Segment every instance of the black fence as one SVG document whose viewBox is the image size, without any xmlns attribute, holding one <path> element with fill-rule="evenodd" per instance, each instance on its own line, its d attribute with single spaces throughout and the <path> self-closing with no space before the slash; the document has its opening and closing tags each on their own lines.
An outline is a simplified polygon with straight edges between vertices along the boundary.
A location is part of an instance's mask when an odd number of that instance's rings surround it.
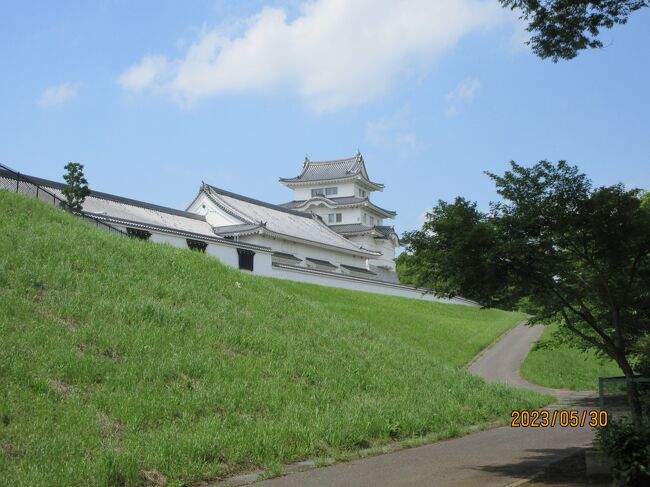
<svg viewBox="0 0 650 487">
<path fill-rule="evenodd" d="M 642 406 L 643 414 L 650 417 L 650 378 L 640 377 L 629 379 L 625 377 L 599 377 L 599 397 L 601 409 L 607 410 L 610 417 L 616 419 L 630 415 L 631 409 L 628 397 L 628 388 L 635 388 L 638 394 Z"/>
<path fill-rule="evenodd" d="M 124 236 L 128 236 L 125 232 L 99 219 L 85 213 L 76 211 L 71 208 L 66 201 L 30 178 L 0 163 L 0 190 L 6 190 L 12 192 L 19 193 L 65 210 L 97 227 L 110 232 Z"/>
</svg>

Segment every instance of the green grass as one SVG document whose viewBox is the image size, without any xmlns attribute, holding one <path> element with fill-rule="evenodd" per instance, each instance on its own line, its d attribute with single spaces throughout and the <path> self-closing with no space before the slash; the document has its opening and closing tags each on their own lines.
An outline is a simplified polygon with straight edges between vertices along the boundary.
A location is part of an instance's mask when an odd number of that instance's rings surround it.
<svg viewBox="0 0 650 487">
<path fill-rule="evenodd" d="M 541 338 L 528 355 L 522 364 L 520 371 L 522 376 L 531 382 L 548 387 L 581 391 L 598 390 L 598 376 L 618 376 L 623 374 L 613 361 L 599 357 L 592 351 L 582 351 L 567 345 L 558 345 L 548 346 L 555 326 L 547 326 Z"/>
<path fill-rule="evenodd" d="M 539 407 L 547 398 L 501 386 L 491 386 L 465 372 L 461 366 L 521 318 L 516 314 L 352 292 L 252 276 L 224 266 L 208 256 L 166 246 L 116 237 L 39 202 L 0 190 L 0 484 L 15 486 L 103 486 L 142 485 L 147 476 L 163 475 L 172 487 L 261 468 L 274 472 L 282 463 L 311 458 L 341 458 L 348 452 L 426 435 L 437 438 L 452 437 L 509 415 L 510 409 Z"/>
</svg>

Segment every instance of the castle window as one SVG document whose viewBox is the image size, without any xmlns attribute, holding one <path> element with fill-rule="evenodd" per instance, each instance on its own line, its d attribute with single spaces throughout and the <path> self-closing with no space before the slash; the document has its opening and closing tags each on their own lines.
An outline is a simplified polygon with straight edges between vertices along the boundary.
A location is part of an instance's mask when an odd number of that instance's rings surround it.
<svg viewBox="0 0 650 487">
<path fill-rule="evenodd" d="M 205 253 L 207 247 L 207 243 L 199 240 L 187 239 L 186 240 L 189 249 L 204 253 Z"/>
<path fill-rule="evenodd" d="M 311 195 L 312 197 L 319 196 L 323 196 L 324 194 L 324 189 L 322 188 L 316 188 L 311 190 Z"/>
<path fill-rule="evenodd" d="M 372 216 L 369 217 L 370 221 L 370 225 L 374 225 L 374 217 Z"/>
<path fill-rule="evenodd" d="M 365 198 L 367 194 L 365 190 L 359 188 L 358 191 L 358 196 L 364 198 Z"/>
<path fill-rule="evenodd" d="M 127 233 L 130 237 L 142 240 L 147 240 L 151 237 L 151 233 L 145 230 L 141 229 L 127 227 Z"/>
<path fill-rule="evenodd" d="M 239 269 L 243 270 L 247 270 L 252 272 L 254 268 L 254 258 L 255 252 L 245 249 L 238 248 L 237 250 L 239 259 Z"/>
<path fill-rule="evenodd" d="M 338 188 L 336 187 L 328 187 L 330 188 L 325 188 L 325 194 L 328 195 L 336 195 L 338 192 Z"/>
<path fill-rule="evenodd" d="M 342 213 L 331 213 L 327 215 L 329 224 L 338 223 L 342 222 Z"/>
</svg>

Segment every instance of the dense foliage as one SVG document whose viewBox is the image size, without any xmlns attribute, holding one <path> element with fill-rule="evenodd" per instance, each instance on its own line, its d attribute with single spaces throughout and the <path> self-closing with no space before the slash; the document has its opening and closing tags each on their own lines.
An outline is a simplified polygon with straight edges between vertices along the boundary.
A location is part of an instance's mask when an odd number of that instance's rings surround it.
<svg viewBox="0 0 650 487">
<path fill-rule="evenodd" d="M 650 483 L 650 425 L 649 421 L 644 421 L 640 428 L 636 427 L 627 420 L 621 419 L 610 424 L 606 427 L 598 428 L 597 437 L 600 448 L 614 463 L 613 473 L 618 485 L 622 485 L 630 487 L 647 487 Z"/>
<path fill-rule="evenodd" d="M 650 208 L 643 204 L 640 190 L 627 190 L 621 185 L 593 188 L 586 176 L 562 160 L 556 164 L 543 161 L 529 168 L 511 162 L 511 169 L 501 176 L 490 174 L 503 201 L 491 205 L 489 213 L 481 213 L 474 204 L 460 197 L 453 203 L 441 202 L 429 213 L 422 229 L 406 233 L 402 239 L 411 254 L 401 259 L 400 270 L 418 285 L 427 286 L 445 295 L 460 294 L 489 306 L 522 307 L 534 315 L 534 320 L 548 324 L 559 322 L 567 340 L 584 348 L 592 348 L 614 360 L 627 377 L 633 377 L 646 352 L 645 348 L 650 332 Z M 630 393 L 631 405 L 637 416 L 641 413 L 637 395 L 633 389 Z"/>
<path fill-rule="evenodd" d="M 602 28 L 610 28 L 617 24 L 625 24 L 632 13 L 648 5 L 648 0 L 499 0 L 504 6 L 521 12 L 521 17 L 529 22 L 527 30 L 533 34 L 528 44 L 532 46 L 533 52 L 541 58 L 550 58 L 556 62 L 560 59 L 572 59 L 582 50 L 590 48 L 600 48 L 604 45 L 598 37 Z"/>
</svg>

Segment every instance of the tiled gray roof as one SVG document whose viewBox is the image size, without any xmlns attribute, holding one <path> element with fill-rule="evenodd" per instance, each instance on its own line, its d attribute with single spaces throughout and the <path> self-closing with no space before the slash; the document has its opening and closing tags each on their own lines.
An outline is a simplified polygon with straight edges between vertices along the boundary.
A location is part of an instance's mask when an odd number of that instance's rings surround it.
<svg viewBox="0 0 650 487">
<path fill-rule="evenodd" d="M 292 209 L 302 208 L 307 202 L 316 201 L 323 201 L 335 207 L 356 206 L 360 206 L 366 203 L 372 208 L 379 212 L 392 217 L 396 216 L 396 212 L 382 208 L 369 201 L 368 197 L 364 198 L 351 196 L 345 197 L 336 197 L 316 196 L 307 200 L 296 200 L 279 205 L 285 208 Z"/>
<path fill-rule="evenodd" d="M 376 275 L 376 273 L 364 268 L 353 266 L 348 265 L 344 264 L 340 264 L 341 267 L 353 272 L 371 275 Z"/>
<path fill-rule="evenodd" d="M 336 268 L 337 266 L 333 264 L 328 261 L 323 260 L 314 258 L 306 257 L 306 260 L 312 263 L 322 266 L 332 268 Z"/>
<path fill-rule="evenodd" d="M 398 237 L 392 226 L 369 226 L 357 223 L 358 224 L 352 224 L 330 225 L 330 228 L 341 235 L 349 235 L 369 233 L 373 231 L 379 232 L 384 238 L 388 239 L 392 236 Z"/>
<path fill-rule="evenodd" d="M 381 226 L 377 225 L 373 227 L 378 231 L 383 234 L 385 238 L 389 238 L 393 235 L 399 239 L 399 238 L 396 233 L 393 226 Z"/>
<path fill-rule="evenodd" d="M 373 227 L 363 224 L 358 223 L 354 224 L 348 224 L 330 225 L 330 228 L 341 235 L 356 234 L 368 233 L 373 231 Z"/>
<path fill-rule="evenodd" d="M 164 207 L 96 191 L 91 191 L 83 203 L 83 211 L 101 217 L 111 217 L 126 221 L 154 225 L 158 227 L 190 232 L 197 234 L 203 234 L 207 236 L 214 236 L 212 228 L 205 220 L 203 216 L 171 208 Z M 55 195 L 65 199 L 62 193 L 65 184 L 34 178 L 30 178 L 39 184 L 51 190 Z"/>
<path fill-rule="evenodd" d="M 352 204 L 361 203 L 367 200 L 367 198 L 363 198 L 351 196 L 345 197 L 335 197 L 317 196 L 308 200 L 296 200 L 279 205 L 286 208 L 294 209 L 304 205 L 304 203 L 313 199 L 319 199 L 331 202 L 332 204 L 336 204 L 345 205 Z"/>
<path fill-rule="evenodd" d="M 370 264 L 369 266 L 370 270 L 376 274 L 376 279 L 380 281 L 395 284 L 400 284 L 400 282 L 396 272 L 395 271 L 380 267 Z"/>
<path fill-rule="evenodd" d="M 277 257 L 282 259 L 289 260 L 296 262 L 302 262 L 302 259 L 301 259 L 297 257 L 292 254 L 283 252 L 276 251 L 272 253 L 273 257 Z"/>
<path fill-rule="evenodd" d="M 309 213 L 301 212 L 242 196 L 208 185 L 204 185 L 202 190 L 206 192 L 211 201 L 227 212 L 237 216 L 243 224 L 260 225 L 266 232 L 283 235 L 304 241 L 336 248 L 345 252 L 353 252 L 367 256 L 380 255 L 377 253 L 361 248 L 335 232 L 322 222 Z"/>
<path fill-rule="evenodd" d="M 369 179 L 363 158 L 358 152 L 355 156 L 343 159 L 326 161 L 311 161 L 307 158 L 305 159 L 301 173 L 297 176 L 292 178 L 280 178 L 280 182 L 302 182 L 321 181 L 341 179 L 346 179 L 361 174 L 364 179 L 379 187 L 383 187 L 383 185 L 378 183 L 372 183 Z"/>
<path fill-rule="evenodd" d="M 245 224 L 227 225 L 226 226 L 214 227 L 214 233 L 221 236 L 233 236 L 251 232 L 261 227 L 261 225 L 253 223 L 252 224 L 246 223 Z"/>
<path fill-rule="evenodd" d="M 91 190 L 83 203 L 82 211 L 100 220 L 134 227 L 173 233 L 196 239 L 205 239 L 211 241 L 224 241 L 214 233 L 203 216 L 192 213 L 106 193 Z M 28 176 L 29 180 L 45 188 L 59 198 L 65 199 L 62 193 L 65 184 L 36 177 Z M 242 247 L 251 247 L 251 244 L 243 244 Z"/>
</svg>

